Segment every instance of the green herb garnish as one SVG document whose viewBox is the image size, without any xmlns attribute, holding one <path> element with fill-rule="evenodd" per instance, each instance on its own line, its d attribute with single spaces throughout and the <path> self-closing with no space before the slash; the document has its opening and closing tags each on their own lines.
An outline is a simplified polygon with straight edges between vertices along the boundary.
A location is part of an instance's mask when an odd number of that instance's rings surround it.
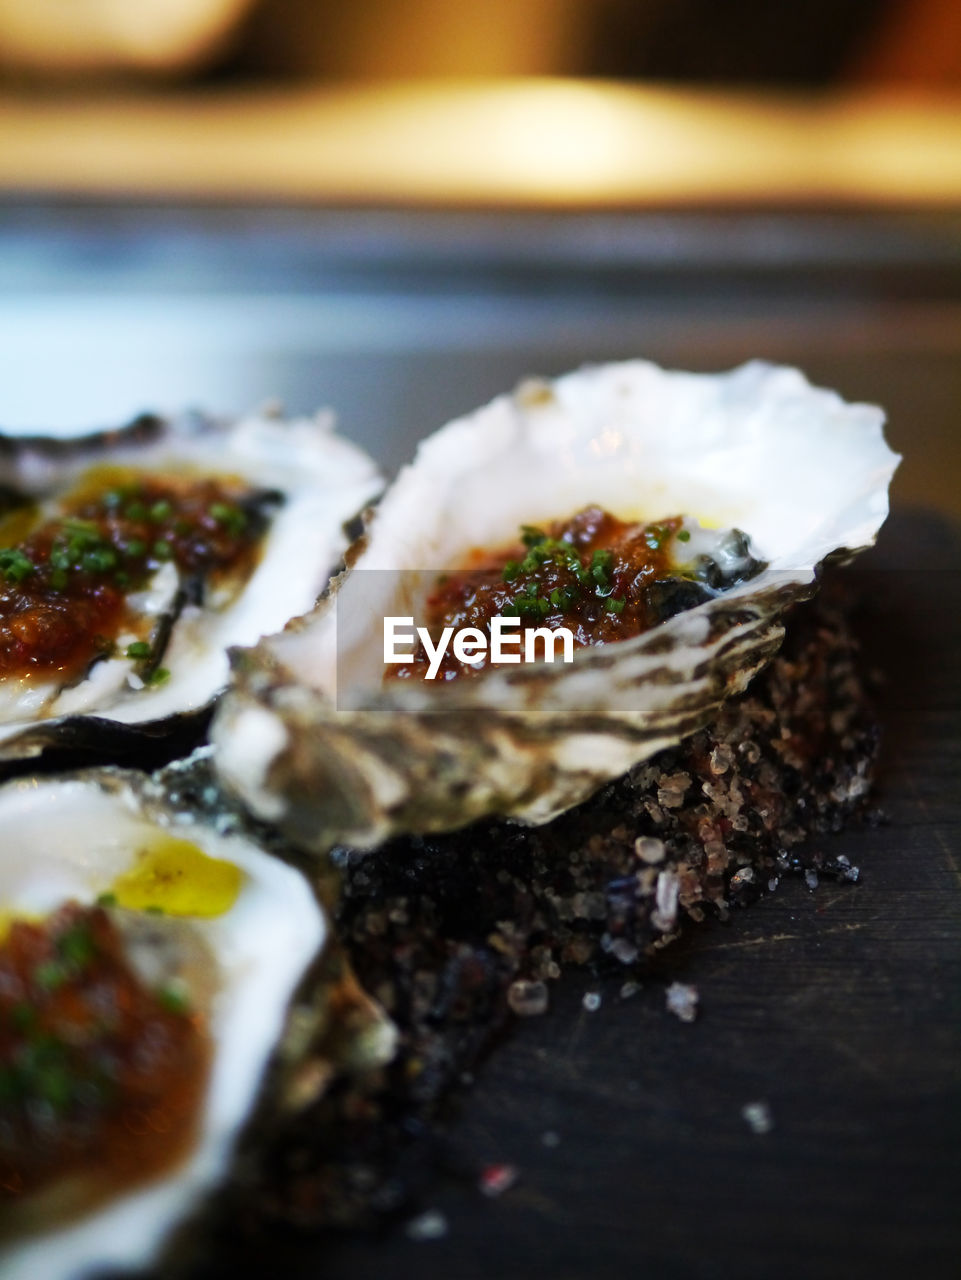
<svg viewBox="0 0 961 1280">
<path fill-rule="evenodd" d="M 93 936 L 88 926 L 83 923 L 78 923 L 67 929 L 57 940 L 57 952 L 64 962 L 76 969 L 83 969 L 93 958 L 96 952 Z"/>
<path fill-rule="evenodd" d="M 92 573 L 103 573 L 115 567 L 117 563 L 117 555 L 112 547 L 104 545 L 91 549 L 85 553 L 82 560 L 83 569 Z"/>
<path fill-rule="evenodd" d="M 237 536 L 243 532 L 247 523 L 246 512 L 235 506 L 220 502 L 211 504 L 210 511 L 211 516 L 231 534 Z"/>
<path fill-rule="evenodd" d="M 156 994 L 158 1002 L 167 1012 L 178 1015 L 186 1015 L 190 1013 L 190 1001 L 184 993 L 173 987 L 167 986 L 159 989 Z"/>
<path fill-rule="evenodd" d="M 35 569 L 33 562 L 18 548 L 5 548 L 0 551 L 0 570 L 11 582 L 20 583 Z"/>
<path fill-rule="evenodd" d="M 34 981 L 42 990 L 54 991 L 64 984 L 68 977 L 67 970 L 61 962 L 56 960 L 41 962 L 34 971 Z"/>
</svg>

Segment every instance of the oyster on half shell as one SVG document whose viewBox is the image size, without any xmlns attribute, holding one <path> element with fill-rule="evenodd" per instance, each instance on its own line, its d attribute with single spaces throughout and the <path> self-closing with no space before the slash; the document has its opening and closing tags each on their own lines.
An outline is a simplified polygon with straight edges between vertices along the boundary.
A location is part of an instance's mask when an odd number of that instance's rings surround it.
<svg viewBox="0 0 961 1280">
<path fill-rule="evenodd" d="M 49 1280 L 149 1265 L 165 1246 L 171 1231 L 227 1173 L 237 1138 L 261 1090 L 265 1068 L 284 1030 L 291 998 L 328 939 L 326 917 L 302 874 L 239 834 L 223 835 L 172 810 L 143 778 L 108 769 L 42 780 L 19 780 L 0 787 L 0 898 L 4 1008 L 11 1004 L 0 1059 L 5 1091 L 0 1126 L 0 1163 L 4 1176 L 0 1207 L 0 1270 L 8 1280 Z M 153 1110 L 138 1109 L 123 1091 L 148 1062 L 167 1063 L 158 1024 L 144 1015 L 140 1037 L 127 1046 L 116 1037 L 130 1006 L 113 998 L 102 968 L 91 973 L 90 919 L 101 929 L 112 923 L 142 989 L 182 1002 L 184 1021 L 202 1021 L 207 1041 L 196 1111 L 184 1121 L 188 1140 L 147 1174 L 121 1164 L 122 1178 L 106 1182 L 111 1134 L 139 1135 L 142 1162 L 150 1169 L 152 1144 L 164 1145 L 180 1121 L 162 1099 Z M 57 940 L 56 962 L 24 969 L 23 955 L 36 957 L 36 940 L 20 940 L 20 969 L 10 957 L 18 946 L 16 930 L 44 925 L 68 902 L 94 915 Z M 49 1149 L 66 1154 L 68 1165 L 45 1168 Z M 26 1168 L 42 1169 L 39 1190 L 31 1186 Z M 190 1069 L 173 1060 L 177 1080 Z M 129 1108 L 111 1122 L 111 1108 Z"/>
<path fill-rule="evenodd" d="M 798 370 L 754 362 L 718 376 L 665 371 L 647 362 L 633 361 L 574 372 L 555 381 L 530 383 L 428 437 L 385 497 L 363 537 L 348 556 L 349 568 L 314 614 L 236 658 L 232 686 L 214 721 L 219 776 L 258 814 L 280 825 L 294 842 L 319 851 L 338 841 L 369 848 L 393 834 L 451 828 L 490 814 L 540 824 L 587 797 L 594 789 L 706 723 L 724 698 L 743 689 L 781 644 L 785 608 L 815 591 L 817 567 L 829 556 L 849 556 L 872 544 L 888 510 L 888 485 L 898 460 L 882 439 L 883 412 L 810 385 Z M 508 545 L 521 525 L 564 519 L 593 503 L 623 520 L 660 520 L 676 515 L 747 533 L 764 572 L 642 634 L 578 650 L 570 664 L 512 666 L 444 685 L 392 680 L 358 696 L 386 617 L 410 614 L 417 588 L 398 570 L 441 571 L 462 565 L 472 549 Z"/>
<path fill-rule="evenodd" d="M 334 434 L 329 413 L 297 421 L 263 412 L 230 423 L 194 414 L 168 420 L 146 417 L 121 430 L 73 439 L 0 436 L 0 760 L 24 759 L 58 744 L 78 747 L 127 740 L 179 716 L 205 708 L 227 683 L 229 646 L 254 643 L 314 605 L 348 543 L 343 528 L 382 487 L 376 467 L 363 451 Z M 69 645 L 75 596 L 83 608 L 109 590 L 126 592 L 117 635 L 90 627 L 97 650 L 63 662 L 47 636 Z M 219 554 L 228 555 L 233 519 L 249 542 L 236 570 L 197 568 L 222 534 Z M 142 486 L 165 484 L 193 508 L 169 503 L 127 501 Z M 205 508 L 198 495 L 205 483 L 214 494 Z M 217 484 L 232 498 L 217 502 Z M 34 544 L 45 559 L 30 559 Z"/>
<path fill-rule="evenodd" d="M 214 792 L 199 756 L 150 777 L 108 768 L 0 786 L 0 999 L 5 1021 L 0 1047 L 0 1271 L 7 1280 L 64 1280 L 142 1268 L 176 1256 L 184 1224 L 198 1218 L 215 1188 L 255 1166 L 260 1144 L 282 1124 L 298 1129 L 302 1115 L 335 1076 L 379 1068 L 393 1055 L 396 1031 L 384 1012 L 359 988 L 330 930 L 316 890 L 298 870 L 264 847 Z M 125 1092 L 142 1071 L 158 1064 L 179 1084 L 197 1064 L 173 1056 L 148 1002 L 152 992 L 173 1015 L 195 1024 L 207 1047 L 186 1123 L 165 1093 L 145 1111 L 142 1098 Z M 142 995 L 120 1005 L 84 934 L 91 921 L 114 932 Z M 57 939 L 56 964 L 37 964 L 36 938 L 17 944 L 14 929 L 49 928 L 61 918 L 65 905 L 86 917 Z M 126 1043 L 117 1029 L 132 1012 L 138 1020 Z"/>
</svg>

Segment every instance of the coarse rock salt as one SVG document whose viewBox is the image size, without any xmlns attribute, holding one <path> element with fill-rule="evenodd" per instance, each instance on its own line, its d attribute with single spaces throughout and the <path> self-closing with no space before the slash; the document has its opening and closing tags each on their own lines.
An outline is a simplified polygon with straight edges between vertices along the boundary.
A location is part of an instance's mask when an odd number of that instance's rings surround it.
<svg viewBox="0 0 961 1280">
<path fill-rule="evenodd" d="M 658 876 L 655 894 L 655 910 L 652 914 L 651 920 L 653 925 L 662 932 L 669 932 L 677 922 L 678 901 L 680 889 L 680 879 L 674 871 L 664 870 Z"/>
<path fill-rule="evenodd" d="M 666 847 L 663 841 L 654 837 L 641 836 L 636 839 L 634 844 L 635 852 L 638 858 L 645 863 L 651 865 L 664 861 L 666 854 Z"/>
<path fill-rule="evenodd" d="M 699 994 L 695 986 L 678 982 L 672 982 L 666 990 L 666 1006 L 668 1010 L 683 1022 L 691 1023 L 696 1019 L 698 1010 Z"/>
<path fill-rule="evenodd" d="M 621 963 L 626 965 L 631 964 L 636 960 L 639 954 L 639 950 L 637 946 L 625 938 L 617 938 L 612 943 L 610 947 L 610 953 Z"/>
<path fill-rule="evenodd" d="M 478 1185 L 481 1193 L 490 1198 L 498 1197 L 515 1185 L 519 1176 L 519 1170 L 513 1165 L 503 1163 L 490 1165 L 484 1168 L 481 1174 Z"/>
<path fill-rule="evenodd" d="M 546 1012 L 549 1002 L 548 990 L 544 981 L 532 981 L 519 979 L 514 981 L 507 990 L 508 1005 L 515 1014 L 525 1017 L 538 1016 Z"/>
<path fill-rule="evenodd" d="M 753 1133 L 762 1135 L 770 1132 L 774 1126 L 773 1118 L 769 1104 L 764 1101 L 756 1101 L 744 1105 L 741 1110 L 741 1115 Z"/>
<path fill-rule="evenodd" d="M 445 1215 L 437 1210 L 428 1210 L 416 1217 L 409 1220 L 405 1227 L 405 1233 L 411 1240 L 420 1242 L 443 1238 L 448 1232 L 448 1224 Z"/>
<path fill-rule="evenodd" d="M 658 803 L 665 808 L 678 808 L 683 804 L 685 794 L 691 783 L 691 776 L 682 770 L 673 774 L 663 777 L 658 788 Z"/>
</svg>

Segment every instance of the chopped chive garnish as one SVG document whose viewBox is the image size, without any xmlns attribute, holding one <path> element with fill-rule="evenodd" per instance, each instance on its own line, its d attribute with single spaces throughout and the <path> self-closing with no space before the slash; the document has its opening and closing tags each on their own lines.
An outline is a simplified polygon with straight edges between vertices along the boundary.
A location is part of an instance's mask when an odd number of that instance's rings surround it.
<svg viewBox="0 0 961 1280">
<path fill-rule="evenodd" d="M 502 571 L 502 577 L 504 581 L 509 582 L 516 578 L 521 569 L 520 563 L 515 560 L 508 560 L 505 564 Z"/>
<path fill-rule="evenodd" d="M 187 1015 L 190 1011 L 190 1002 L 184 993 L 173 987 L 161 987 L 156 993 L 158 1001 L 167 1012 L 180 1015 Z"/>
<path fill-rule="evenodd" d="M 235 536 L 243 532 L 247 522 L 246 514 L 240 508 L 224 503 L 217 502 L 212 504 L 210 508 L 210 513 L 213 518 Z"/>
<path fill-rule="evenodd" d="M 35 1024 L 37 1016 L 36 1011 L 32 1005 L 26 1002 L 21 1002 L 12 1006 L 9 1011 L 10 1020 L 15 1029 L 21 1033 L 26 1031 Z"/>
<path fill-rule="evenodd" d="M 690 540 L 691 535 L 689 530 L 682 529 L 677 532 L 676 537 L 678 541 L 685 542 L 691 541 Z"/>
<path fill-rule="evenodd" d="M 77 924 L 66 930 L 57 940 L 57 950 L 62 960 L 75 968 L 80 969 L 87 965 L 96 953 L 93 937 L 88 927 L 84 924 Z"/>
<path fill-rule="evenodd" d="M 161 521 L 167 519 L 172 513 L 172 505 L 168 500 L 162 499 L 153 503 L 149 510 L 149 516 L 152 521 Z"/>
<path fill-rule="evenodd" d="M 124 554 L 130 557 L 141 557 L 147 552 L 146 543 L 139 539 L 129 539 L 123 548 Z"/>
<path fill-rule="evenodd" d="M 148 677 L 147 684 L 151 687 L 158 687 L 162 686 L 168 682 L 170 678 L 170 673 L 169 669 L 163 667 L 159 667 Z"/>
<path fill-rule="evenodd" d="M 37 985 L 45 990 L 52 991 L 63 985 L 67 978 L 67 974 L 63 964 L 58 961 L 52 960 L 39 964 L 34 973 L 34 979 Z"/>
<path fill-rule="evenodd" d="M 102 546 L 89 550 L 84 554 L 82 562 L 83 568 L 89 572 L 102 573 L 116 566 L 117 560 L 117 553 L 110 546 Z"/>
<path fill-rule="evenodd" d="M 0 570 L 10 580 L 16 583 L 22 582 L 29 574 L 33 572 L 35 567 L 32 561 L 19 548 L 5 548 L 0 551 Z"/>
<path fill-rule="evenodd" d="M 134 501 L 127 506 L 124 513 L 127 519 L 141 521 L 146 519 L 148 513 L 146 505 L 140 501 Z"/>
<path fill-rule="evenodd" d="M 96 905 L 103 907 L 113 907 L 117 905 L 117 898 L 115 894 L 111 892 L 106 892 L 99 895 L 96 900 Z"/>
<path fill-rule="evenodd" d="M 156 540 L 152 547 L 152 553 L 155 558 L 163 561 L 170 560 L 172 556 L 172 549 L 170 543 L 164 540 Z"/>
<path fill-rule="evenodd" d="M 609 597 L 606 601 L 606 606 L 607 610 L 616 614 L 622 613 L 624 609 L 626 601 L 622 598 Z"/>
<path fill-rule="evenodd" d="M 126 657 L 134 659 L 145 659 L 150 657 L 152 652 L 152 648 L 149 642 L 143 641 L 135 641 L 127 646 L 125 652 Z"/>
</svg>

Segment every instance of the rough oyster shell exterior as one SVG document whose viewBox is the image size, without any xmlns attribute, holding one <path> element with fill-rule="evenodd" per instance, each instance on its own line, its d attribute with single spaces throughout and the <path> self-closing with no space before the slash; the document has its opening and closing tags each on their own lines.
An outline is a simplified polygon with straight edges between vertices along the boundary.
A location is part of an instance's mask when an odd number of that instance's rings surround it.
<svg viewBox="0 0 961 1280">
<path fill-rule="evenodd" d="M 580 370 L 551 383 L 529 383 L 429 437 L 387 495 L 348 560 L 350 567 L 315 614 L 235 659 L 234 682 L 213 723 L 217 767 L 224 782 L 301 846 L 320 851 L 339 841 L 370 848 L 394 833 L 443 830 L 492 814 L 540 824 L 585 798 L 602 784 L 705 724 L 725 697 L 742 690 L 779 647 L 787 607 L 815 591 L 817 568 L 828 556 L 845 558 L 872 544 L 888 510 L 888 485 L 898 460 L 883 440 L 883 412 L 811 386 L 799 371 L 755 362 L 718 376 L 665 371 L 645 361 Z M 359 701 L 352 699 L 353 653 L 379 643 L 382 616 L 409 612 L 398 575 L 380 573 L 386 587 L 362 587 L 365 570 L 440 570 L 456 565 L 471 547 L 510 544 L 520 524 L 559 519 L 593 502 L 626 519 L 656 519 L 677 513 L 744 530 L 768 566 L 760 575 L 642 635 L 613 644 L 578 650 L 572 664 L 520 666 L 442 687 L 394 681 Z"/>
</svg>

